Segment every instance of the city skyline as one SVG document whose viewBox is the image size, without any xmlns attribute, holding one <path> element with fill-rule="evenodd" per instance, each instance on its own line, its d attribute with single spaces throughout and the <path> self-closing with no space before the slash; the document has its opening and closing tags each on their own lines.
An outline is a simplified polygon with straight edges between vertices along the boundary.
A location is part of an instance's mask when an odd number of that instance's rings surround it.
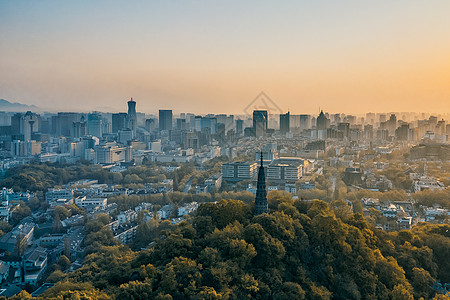
<svg viewBox="0 0 450 300">
<path fill-rule="evenodd" d="M 450 62 L 448 58 L 450 47 L 450 21 L 446 16 L 450 4 L 445 1 L 426 3 L 418 1 L 401 1 L 394 3 L 362 3 L 355 1 L 340 3 L 325 1 L 315 3 L 291 2 L 276 5 L 266 1 L 241 3 L 233 1 L 225 3 L 195 2 L 174 3 L 134 2 L 122 5 L 118 2 L 94 2 L 60 3 L 55 1 L 27 2 L 0 1 L 0 35 L 2 39 L 0 65 L 0 98 L 59 111 L 124 111 L 123 100 L 132 97 L 138 102 L 142 112 L 155 112 L 159 109 L 172 109 L 177 112 L 240 114 L 260 91 L 265 91 L 284 112 L 315 114 L 321 108 L 327 111 L 353 113 L 403 111 L 445 113 L 450 112 Z"/>
</svg>

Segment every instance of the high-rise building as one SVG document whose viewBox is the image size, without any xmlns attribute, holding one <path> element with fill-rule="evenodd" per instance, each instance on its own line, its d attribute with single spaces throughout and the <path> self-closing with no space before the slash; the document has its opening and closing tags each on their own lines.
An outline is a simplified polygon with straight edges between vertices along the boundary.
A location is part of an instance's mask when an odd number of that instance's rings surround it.
<svg viewBox="0 0 450 300">
<path fill-rule="evenodd" d="M 22 114 L 20 113 L 15 113 L 11 118 L 11 133 L 14 135 L 19 135 L 21 132 L 21 124 Z"/>
<path fill-rule="evenodd" d="M 79 138 L 84 136 L 87 135 L 87 127 L 84 116 L 82 116 L 79 122 L 74 122 L 73 125 L 73 135 L 75 138 Z"/>
<path fill-rule="evenodd" d="M 372 140 L 374 136 L 373 135 L 373 125 L 372 125 L 369 124 L 364 126 L 364 139 L 368 140 Z"/>
<path fill-rule="evenodd" d="M 73 136 L 74 132 L 73 131 L 74 128 L 72 123 L 80 121 L 81 115 L 82 114 L 71 112 L 58 112 L 58 114 L 55 119 L 55 130 L 57 135 L 60 136 L 64 136 L 66 137 Z"/>
<path fill-rule="evenodd" d="M 103 130 L 102 123 L 103 122 L 102 117 L 99 113 L 92 113 L 88 115 L 88 134 L 94 136 L 101 138 L 103 134 Z M 75 121 L 74 124 L 76 123 Z"/>
<path fill-rule="evenodd" d="M 368 113 L 366 113 L 366 123 L 373 125 L 375 122 L 375 114 L 370 112 Z"/>
<path fill-rule="evenodd" d="M 159 130 L 172 130 L 172 110 L 159 110 Z"/>
<path fill-rule="evenodd" d="M 127 119 L 128 125 L 127 127 L 133 132 L 133 136 L 136 136 L 137 119 L 136 110 L 136 102 L 135 102 L 132 97 L 130 101 L 128 101 L 128 110 Z"/>
<path fill-rule="evenodd" d="M 407 141 L 411 138 L 409 136 L 410 130 L 409 125 L 410 124 L 406 123 L 404 124 L 403 124 L 395 130 L 395 135 L 398 140 Z"/>
<path fill-rule="evenodd" d="M 395 114 L 391 114 L 391 115 L 388 121 L 387 122 L 387 128 L 389 132 L 390 135 L 394 135 L 397 128 L 397 118 Z"/>
<path fill-rule="evenodd" d="M 115 113 L 113 114 L 112 115 L 112 133 L 116 133 L 120 130 L 124 129 L 128 127 L 127 120 L 127 113 Z"/>
<path fill-rule="evenodd" d="M 153 132 L 156 128 L 156 119 L 150 118 L 148 119 L 146 119 L 145 123 L 145 127 L 148 132 Z"/>
<path fill-rule="evenodd" d="M 244 121 L 240 119 L 239 119 L 235 121 L 236 123 L 236 134 L 237 136 L 241 136 L 243 135 L 244 125 Z"/>
<path fill-rule="evenodd" d="M 280 132 L 281 134 L 285 134 L 290 131 L 290 113 L 288 112 L 285 114 L 280 114 Z"/>
<path fill-rule="evenodd" d="M 301 116 L 300 114 L 300 124 L 299 126 L 300 130 L 310 129 L 311 127 L 311 116 L 306 114 L 302 114 Z"/>
<path fill-rule="evenodd" d="M 253 111 L 253 130 L 256 137 L 260 137 L 265 135 L 267 131 L 268 127 L 268 114 L 266 110 L 257 110 Z"/>
<path fill-rule="evenodd" d="M 216 133 L 217 125 L 218 123 L 216 118 L 214 117 L 202 117 L 200 120 L 200 131 L 201 131 L 206 128 L 209 128 L 211 134 L 215 134 Z"/>
<path fill-rule="evenodd" d="M 39 124 L 39 120 L 38 115 L 35 114 L 30 111 L 27 111 L 23 116 L 21 122 L 21 132 L 24 136 L 24 140 L 27 141 L 32 139 L 32 137 L 33 133 L 38 131 Z"/>
<path fill-rule="evenodd" d="M 177 118 L 176 121 L 176 126 L 177 130 L 185 130 L 187 129 L 186 124 L 186 119 L 182 118 Z"/>
<path fill-rule="evenodd" d="M 346 122 L 342 122 L 340 123 L 339 123 L 337 128 L 340 133 L 340 135 L 341 133 L 343 138 L 348 138 L 349 136 L 350 127 L 350 123 Z"/>
<path fill-rule="evenodd" d="M 330 121 L 325 115 L 323 112 L 324 111 L 321 111 L 318 117 L 316 122 L 317 130 L 324 130 L 328 128 L 329 126 Z"/>
<path fill-rule="evenodd" d="M 253 214 L 258 215 L 269 212 L 268 211 L 267 193 L 266 186 L 266 181 L 264 168 L 263 163 L 263 155 L 261 151 L 261 153 L 260 164 L 258 172 L 257 188 L 256 192 L 255 205 L 255 210 Z"/>
</svg>

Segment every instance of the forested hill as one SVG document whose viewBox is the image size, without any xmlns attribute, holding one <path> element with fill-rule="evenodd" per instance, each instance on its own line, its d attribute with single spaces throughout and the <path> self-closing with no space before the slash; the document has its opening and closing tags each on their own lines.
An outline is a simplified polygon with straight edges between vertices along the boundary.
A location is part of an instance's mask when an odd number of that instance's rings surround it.
<svg viewBox="0 0 450 300">
<path fill-rule="evenodd" d="M 436 295 L 432 287 L 435 281 L 450 282 L 450 225 L 419 224 L 410 231 L 388 233 L 372 229 L 360 214 L 352 214 L 345 201 L 336 201 L 330 204 L 317 200 L 311 202 L 294 201 L 289 197 L 280 195 L 270 200 L 271 213 L 253 217 L 251 206 L 236 200 L 222 200 L 216 204 L 210 203 L 201 205 L 195 217 L 172 228 L 162 231 L 162 238 L 151 245 L 150 249 L 134 252 L 127 247 L 114 245 L 100 223 L 108 220 L 94 220 L 86 226 L 91 230 L 87 238 L 95 241 L 95 251 L 88 256 L 83 267 L 72 273 L 51 275 L 61 281 L 43 295 L 45 299 L 60 296 L 84 297 L 95 299 L 362 299 L 449 299 L 442 295 Z"/>
</svg>

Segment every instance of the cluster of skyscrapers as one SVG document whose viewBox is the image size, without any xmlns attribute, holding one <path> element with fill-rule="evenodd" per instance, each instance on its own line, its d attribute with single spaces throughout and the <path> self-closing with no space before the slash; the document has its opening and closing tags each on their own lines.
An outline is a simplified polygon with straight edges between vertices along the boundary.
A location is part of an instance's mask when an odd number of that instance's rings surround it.
<svg viewBox="0 0 450 300">
<path fill-rule="evenodd" d="M 2 158 L 15 157 L 34 157 L 41 161 L 55 161 L 74 162 L 78 160 L 85 160 L 97 163 L 115 163 L 119 161 L 130 162 L 138 156 L 143 158 L 149 153 L 175 152 L 181 149 L 188 149 L 180 156 L 193 154 L 206 146 L 222 147 L 218 154 L 232 156 L 233 149 L 241 138 L 262 138 L 276 136 L 291 138 L 300 136 L 315 141 L 331 139 L 355 141 L 362 140 L 393 141 L 417 141 L 426 138 L 440 142 L 446 142 L 450 127 L 444 120 L 437 117 L 413 114 L 402 114 L 400 121 L 395 114 L 382 114 L 368 113 L 364 116 L 357 116 L 342 114 L 329 114 L 322 111 L 316 116 L 305 114 L 296 115 L 289 112 L 282 114 L 272 114 L 267 110 L 254 110 L 252 114 L 239 116 L 220 114 L 197 115 L 190 113 L 181 113 L 174 116 L 172 110 L 160 110 L 157 116 L 136 112 L 136 102 L 132 99 L 128 101 L 128 111 L 116 113 L 93 112 L 87 113 L 66 112 L 37 114 L 33 112 L 19 113 L 0 113 L 0 142 Z"/>
</svg>

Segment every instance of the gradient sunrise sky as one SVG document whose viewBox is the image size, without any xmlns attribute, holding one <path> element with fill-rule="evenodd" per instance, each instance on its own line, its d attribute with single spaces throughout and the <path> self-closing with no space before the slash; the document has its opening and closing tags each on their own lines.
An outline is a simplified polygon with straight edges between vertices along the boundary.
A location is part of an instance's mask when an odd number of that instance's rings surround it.
<svg viewBox="0 0 450 300">
<path fill-rule="evenodd" d="M 316 113 L 320 107 L 327 111 L 352 113 L 406 111 L 450 113 L 450 0 L 419 1 L 411 0 L 385 1 L 229 1 L 60 1 L 0 1 L 0 98 L 62 111 L 86 111 L 93 110 L 126 111 L 126 100 L 132 97 L 137 101 L 137 110 L 144 112 L 154 112 L 160 109 L 172 109 L 176 112 L 213 113 L 241 113 L 260 91 L 265 91 L 282 110 L 294 113 Z"/>
</svg>

